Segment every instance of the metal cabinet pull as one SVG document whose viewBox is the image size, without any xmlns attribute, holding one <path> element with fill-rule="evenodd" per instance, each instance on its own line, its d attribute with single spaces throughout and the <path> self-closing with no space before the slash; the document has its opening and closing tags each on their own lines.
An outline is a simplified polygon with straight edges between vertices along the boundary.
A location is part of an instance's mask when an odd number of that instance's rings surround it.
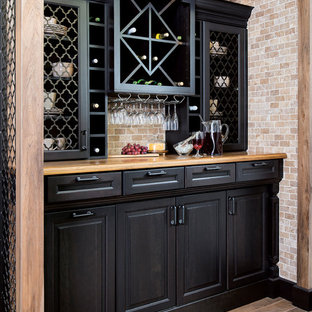
<svg viewBox="0 0 312 312">
<path fill-rule="evenodd" d="M 77 218 L 84 217 L 94 216 L 96 214 L 91 211 L 86 212 L 88 213 L 83 213 L 79 214 L 74 212 L 72 215 L 73 218 Z"/>
<path fill-rule="evenodd" d="M 87 150 L 88 144 L 88 139 L 87 130 L 82 130 L 81 133 L 81 150 L 83 151 Z"/>
<path fill-rule="evenodd" d="M 211 171 L 220 170 L 223 168 L 219 166 L 215 166 L 213 167 L 205 167 L 205 171 Z"/>
<path fill-rule="evenodd" d="M 167 172 L 163 170 L 159 172 L 150 172 L 152 171 L 147 172 L 147 175 L 150 176 L 160 176 L 168 174 L 167 173 Z"/>
<path fill-rule="evenodd" d="M 97 176 L 93 176 L 89 178 L 85 178 L 77 177 L 76 180 L 78 182 L 85 182 L 96 181 L 100 179 L 100 178 L 97 177 Z"/>
<path fill-rule="evenodd" d="M 170 209 L 170 225 L 175 226 L 177 225 L 177 207 L 175 206 L 171 206 Z"/>
<path fill-rule="evenodd" d="M 253 166 L 256 167 L 262 167 L 267 166 L 270 164 L 267 162 L 263 162 L 259 163 L 254 163 Z"/>
<path fill-rule="evenodd" d="M 179 214 L 178 221 L 179 225 L 184 225 L 185 223 L 185 206 L 183 205 L 181 206 L 179 206 Z"/>
<path fill-rule="evenodd" d="M 235 215 L 236 213 L 235 201 L 235 197 L 229 197 L 228 199 L 229 205 L 229 209 L 228 211 L 229 215 Z"/>
</svg>

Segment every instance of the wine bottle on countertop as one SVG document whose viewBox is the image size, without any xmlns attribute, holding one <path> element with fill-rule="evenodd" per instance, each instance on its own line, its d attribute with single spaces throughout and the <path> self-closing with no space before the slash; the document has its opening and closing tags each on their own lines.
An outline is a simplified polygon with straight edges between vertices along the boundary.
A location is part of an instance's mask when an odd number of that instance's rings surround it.
<svg viewBox="0 0 312 312">
<path fill-rule="evenodd" d="M 169 33 L 167 32 L 165 33 L 156 33 L 155 36 L 152 37 L 155 37 L 157 39 L 164 39 L 169 37 Z"/>
</svg>

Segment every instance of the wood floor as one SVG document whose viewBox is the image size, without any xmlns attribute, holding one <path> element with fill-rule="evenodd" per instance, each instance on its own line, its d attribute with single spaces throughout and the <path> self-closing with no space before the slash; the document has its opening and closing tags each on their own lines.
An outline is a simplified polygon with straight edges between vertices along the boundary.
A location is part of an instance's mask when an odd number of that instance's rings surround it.
<svg viewBox="0 0 312 312">
<path fill-rule="evenodd" d="M 294 306 L 288 301 L 284 299 L 280 298 L 273 299 L 269 298 L 265 298 L 261 300 L 260 300 L 239 308 L 229 311 L 230 312 L 249 312 L 253 311 L 260 312 L 303 312 L 305 311 Z"/>
</svg>

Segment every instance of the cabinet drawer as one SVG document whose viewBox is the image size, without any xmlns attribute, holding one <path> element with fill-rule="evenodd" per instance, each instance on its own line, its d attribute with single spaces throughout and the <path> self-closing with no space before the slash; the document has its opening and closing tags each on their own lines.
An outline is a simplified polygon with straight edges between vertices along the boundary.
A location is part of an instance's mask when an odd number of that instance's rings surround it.
<svg viewBox="0 0 312 312">
<path fill-rule="evenodd" d="M 170 190 L 175 189 L 184 188 L 184 166 L 179 168 L 162 168 L 149 170 L 127 171 L 123 172 L 123 194 L 125 195 L 139 193 L 155 191 Z"/>
<path fill-rule="evenodd" d="M 263 161 L 259 161 L 247 162 L 237 163 L 236 166 L 236 181 L 246 181 L 255 180 L 268 179 L 277 178 L 278 176 L 278 160 L 267 160 Z"/>
<path fill-rule="evenodd" d="M 46 181 L 47 183 L 46 187 L 47 191 L 47 203 L 79 200 L 100 198 L 112 196 L 121 195 L 121 172 L 113 172 L 111 173 L 100 173 L 75 175 L 53 176 L 48 177 Z"/>
<path fill-rule="evenodd" d="M 185 180 L 186 187 L 193 187 L 211 185 L 235 182 L 235 164 L 218 164 L 216 165 L 212 165 L 196 166 L 186 167 L 186 182 Z"/>
</svg>

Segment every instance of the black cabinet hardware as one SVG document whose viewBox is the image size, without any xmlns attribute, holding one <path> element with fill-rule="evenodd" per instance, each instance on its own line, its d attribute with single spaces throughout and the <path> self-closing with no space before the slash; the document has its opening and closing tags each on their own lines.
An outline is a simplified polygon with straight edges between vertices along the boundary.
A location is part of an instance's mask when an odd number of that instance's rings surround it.
<svg viewBox="0 0 312 312">
<path fill-rule="evenodd" d="M 223 168 L 219 166 L 214 166 L 212 167 L 207 167 L 206 166 L 205 171 L 211 171 L 220 170 Z"/>
<path fill-rule="evenodd" d="M 235 197 L 229 197 L 228 201 L 229 205 L 229 215 L 235 215 L 236 211 L 235 210 Z"/>
<path fill-rule="evenodd" d="M 98 178 L 97 176 L 93 176 L 89 178 L 84 178 L 78 177 L 76 178 L 76 182 L 86 182 L 97 181 L 101 178 Z"/>
<path fill-rule="evenodd" d="M 256 167 L 262 167 L 267 166 L 270 164 L 267 162 L 262 162 L 258 163 L 254 163 L 253 166 Z"/>
<path fill-rule="evenodd" d="M 75 213 L 75 212 L 72 214 L 73 218 L 77 218 L 84 217 L 94 216 L 96 214 L 91 211 L 87 211 L 89 212 L 78 214 L 80 213 Z"/>
<path fill-rule="evenodd" d="M 87 131 L 88 130 L 82 130 L 81 133 L 81 142 L 82 142 L 81 146 L 81 150 L 85 151 L 86 150 L 87 150 L 88 143 L 87 138 L 88 140 Z"/>
<path fill-rule="evenodd" d="M 180 207 L 179 205 L 178 212 L 179 216 L 178 218 L 178 222 L 180 225 L 184 225 L 185 223 L 185 207 L 186 206 L 182 205 Z"/>
<path fill-rule="evenodd" d="M 147 172 L 147 175 L 150 176 L 160 176 L 165 175 L 168 173 L 166 171 L 162 170 L 159 172 L 150 172 L 152 171 Z"/>
<path fill-rule="evenodd" d="M 170 225 L 175 225 L 173 226 L 177 225 L 177 207 L 175 206 L 171 206 L 170 209 Z"/>
</svg>

